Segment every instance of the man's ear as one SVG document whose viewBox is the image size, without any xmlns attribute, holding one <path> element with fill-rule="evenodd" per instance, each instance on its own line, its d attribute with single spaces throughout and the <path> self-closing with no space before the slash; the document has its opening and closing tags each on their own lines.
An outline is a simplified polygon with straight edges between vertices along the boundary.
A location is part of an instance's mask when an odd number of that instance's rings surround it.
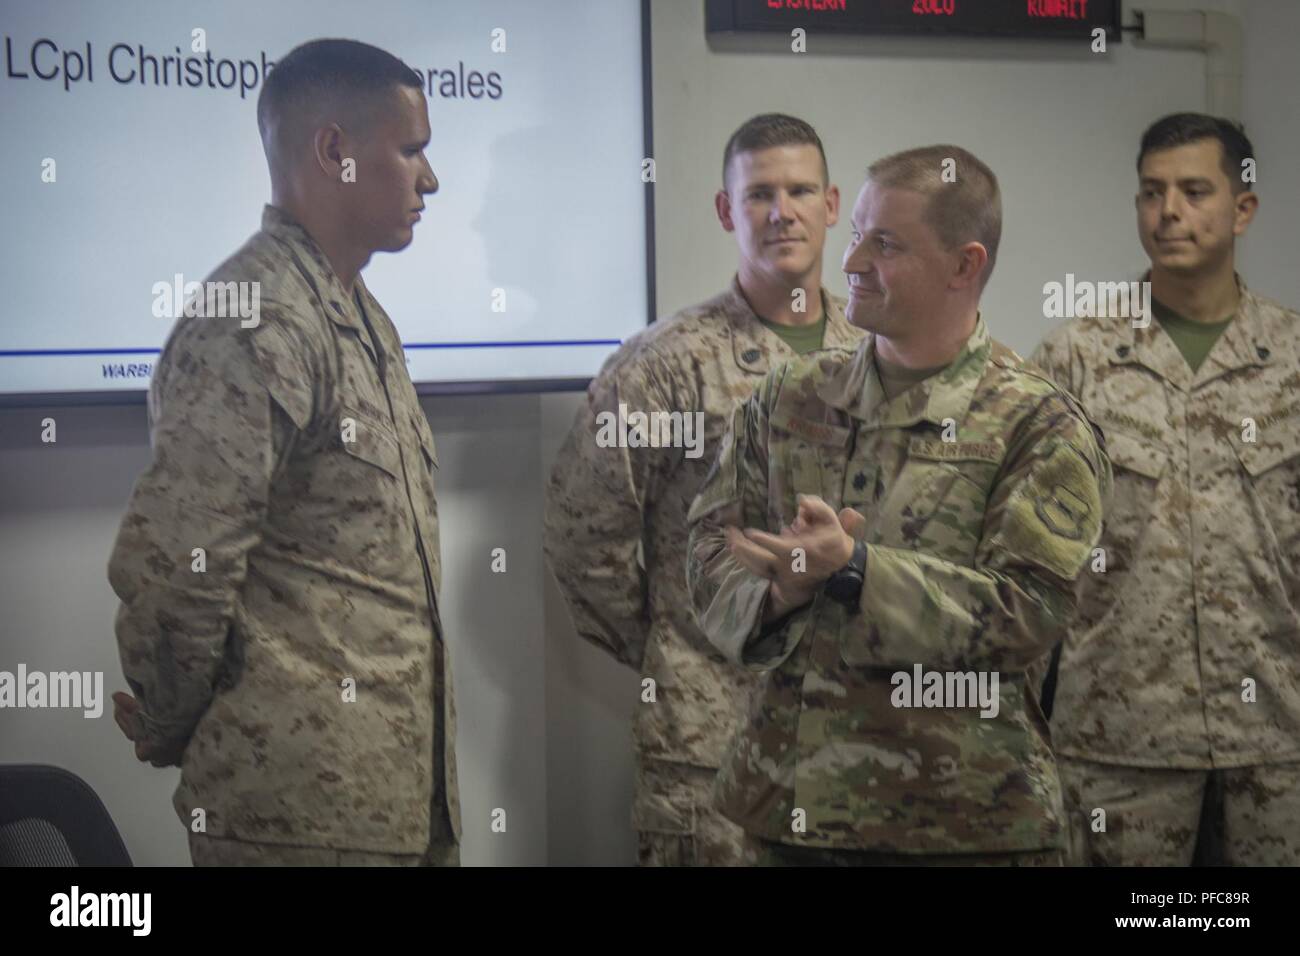
<svg viewBox="0 0 1300 956">
<path fill-rule="evenodd" d="M 957 253 L 960 257 L 957 271 L 953 277 L 954 288 L 965 288 L 971 285 L 978 285 L 988 261 L 988 253 L 983 244 L 976 241 L 970 241 L 959 247 Z"/>
<path fill-rule="evenodd" d="M 826 191 L 827 207 L 827 228 L 837 225 L 839 215 L 840 195 L 838 187 L 832 184 Z"/>
<path fill-rule="evenodd" d="M 1258 197 L 1252 190 L 1244 190 L 1235 197 L 1234 223 L 1233 230 L 1234 237 L 1243 235 L 1252 221 L 1258 209 L 1259 203 Z"/>
<path fill-rule="evenodd" d="M 329 180 L 341 182 L 344 157 L 343 132 L 336 122 L 316 129 L 313 139 L 314 156 L 318 166 Z"/>
<path fill-rule="evenodd" d="M 718 190 L 715 196 L 715 210 L 719 221 L 726 232 L 733 232 L 735 228 L 731 208 L 731 200 L 725 188 Z"/>
</svg>

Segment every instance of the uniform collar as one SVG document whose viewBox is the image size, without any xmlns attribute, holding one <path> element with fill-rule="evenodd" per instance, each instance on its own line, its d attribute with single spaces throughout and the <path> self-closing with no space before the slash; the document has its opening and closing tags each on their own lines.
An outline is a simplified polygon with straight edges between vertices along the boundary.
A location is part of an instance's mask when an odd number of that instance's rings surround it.
<svg viewBox="0 0 1300 956">
<path fill-rule="evenodd" d="M 722 295 L 721 307 L 730 327 L 734 360 L 739 367 L 751 373 L 765 374 L 770 368 L 770 355 L 780 338 L 763 324 L 743 294 L 736 274 L 727 292 Z M 858 337 L 846 319 L 842 308 L 823 287 L 821 293 L 823 312 L 826 318 L 822 347 L 854 347 Z M 789 358 L 784 353 L 778 352 L 778 357 Z"/>
<path fill-rule="evenodd" d="M 1193 372 L 1175 342 L 1154 317 L 1143 328 L 1135 328 L 1131 320 L 1123 319 L 1118 323 L 1115 349 L 1108 355 L 1112 365 L 1142 365 L 1183 391 L 1189 391 L 1237 369 L 1273 364 L 1276 350 L 1261 315 L 1261 300 L 1248 290 L 1240 275 L 1235 275 L 1239 291 L 1239 306 L 1231 323 L 1216 342 L 1197 372 Z M 1142 276 L 1142 281 L 1149 281 L 1150 270 Z"/>
<path fill-rule="evenodd" d="M 818 394 L 826 403 L 862 421 L 865 427 L 906 427 L 925 420 L 942 427 L 947 419 L 960 423 L 965 419 L 976 387 L 983 374 L 992 349 L 992 341 L 985 322 L 979 314 L 974 330 L 950 365 L 942 371 L 905 391 L 887 402 L 875 364 L 876 335 L 868 335 L 860 344 L 852 359 L 818 387 Z"/>
<path fill-rule="evenodd" d="M 352 298 L 344 289 L 338 277 L 320 247 L 303 226 L 280 208 L 267 204 L 263 209 L 262 230 L 287 247 L 307 281 L 312 285 L 325 313 L 334 324 L 354 331 L 374 362 L 376 358 L 369 334 Z M 374 315 L 379 307 L 358 274 L 354 286 L 366 307 Z"/>
<path fill-rule="evenodd" d="M 1249 291 L 1238 275 L 1239 305 L 1234 319 L 1224 331 L 1200 367 L 1192 384 L 1195 388 L 1230 372 L 1249 367 L 1272 365 L 1276 360 L 1274 354 L 1276 349 L 1262 316 L 1262 307 L 1259 298 Z"/>
</svg>

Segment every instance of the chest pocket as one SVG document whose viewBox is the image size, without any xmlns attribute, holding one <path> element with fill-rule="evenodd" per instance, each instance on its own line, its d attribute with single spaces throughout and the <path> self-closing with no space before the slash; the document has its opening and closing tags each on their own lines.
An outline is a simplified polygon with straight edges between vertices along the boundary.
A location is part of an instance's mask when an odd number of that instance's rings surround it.
<svg viewBox="0 0 1300 956">
<path fill-rule="evenodd" d="M 839 470 L 831 464 L 844 458 L 852 434 L 847 427 L 803 419 L 793 415 L 777 413 L 773 418 L 769 446 L 769 506 L 783 508 L 781 514 L 768 514 L 770 527 L 777 528 L 794 520 L 797 510 L 798 494 L 818 495 L 838 510 L 840 488 L 836 476 Z"/>
<path fill-rule="evenodd" d="M 1132 567 L 1144 537 L 1144 533 L 1156 510 L 1159 484 L 1169 464 L 1169 454 L 1156 443 L 1104 427 L 1106 453 L 1113 466 L 1113 489 L 1104 514 L 1103 534 L 1101 542 L 1109 568 L 1119 569 Z"/>
<path fill-rule="evenodd" d="M 359 467 L 366 466 L 379 469 L 395 479 L 401 479 L 401 458 L 396 436 L 387 424 L 348 405 L 343 405 L 340 421 L 340 442 L 343 450 Z M 365 472 L 357 472 L 361 480 L 374 480 Z"/>
<path fill-rule="evenodd" d="M 1300 419 L 1290 418 L 1274 424 L 1259 427 L 1257 442 L 1242 442 L 1238 432 L 1232 436 L 1234 449 L 1245 473 L 1246 492 L 1251 498 L 1251 509 L 1262 533 L 1270 529 L 1282 555 L 1293 567 L 1300 562 Z"/>
<path fill-rule="evenodd" d="M 915 436 L 909 440 L 906 456 L 894 481 L 885 489 L 874 530 L 876 544 L 921 551 L 967 566 L 973 565 L 983 528 L 985 507 L 1003 456 L 1003 449 L 999 442 L 947 442 Z"/>
</svg>

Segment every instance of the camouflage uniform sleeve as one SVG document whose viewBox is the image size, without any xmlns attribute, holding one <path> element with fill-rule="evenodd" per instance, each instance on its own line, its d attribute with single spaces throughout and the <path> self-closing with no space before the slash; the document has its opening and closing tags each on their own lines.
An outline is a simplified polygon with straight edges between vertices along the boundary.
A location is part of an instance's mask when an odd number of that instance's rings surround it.
<svg viewBox="0 0 1300 956">
<path fill-rule="evenodd" d="M 1029 360 L 1061 388 L 1076 396 L 1081 381 L 1075 372 L 1075 362 L 1067 325 L 1061 325 L 1050 332 L 1038 345 Z M 1051 665 L 1053 646 L 1049 651 L 1030 664 L 1027 670 L 1027 683 L 1041 694 Z M 1076 581 L 1076 596 L 1079 589 Z"/>
<path fill-rule="evenodd" d="M 143 710 L 137 727 L 150 742 L 184 744 L 208 706 L 216 686 L 239 648 L 227 647 L 227 637 L 238 607 L 250 550 L 259 542 L 272 477 L 311 414 L 313 374 L 300 346 L 290 346 L 272 303 L 263 303 L 260 326 L 252 330 L 212 317 L 194 320 L 176 331 L 158 364 L 150 394 L 152 462 L 135 484 L 108 563 L 108 580 L 121 602 L 116 619 L 116 633 L 124 675 Z"/>
<path fill-rule="evenodd" d="M 692 411 L 695 403 L 679 392 L 668 364 L 649 350 L 629 358 L 614 355 L 589 386 L 587 397 L 557 457 L 548 485 L 543 544 L 554 578 L 567 603 L 578 634 L 633 668 L 640 668 L 649 634 L 648 588 L 642 553 L 646 511 L 681 464 L 684 449 L 669 447 L 603 447 L 596 442 L 604 424 L 618 424 L 620 403 L 630 412 Z"/>
<path fill-rule="evenodd" d="M 1080 383 L 1074 373 L 1074 361 L 1067 328 L 1061 325 L 1043 338 L 1028 360 L 1040 369 L 1061 388 L 1073 395 L 1077 395 Z"/>
<path fill-rule="evenodd" d="M 778 668 L 796 647 L 806 627 L 811 612 L 806 608 L 793 612 L 775 627 L 763 628 L 762 618 L 770 583 L 744 568 L 731 554 L 724 537 L 726 526 L 767 528 L 768 478 L 767 450 L 768 414 L 779 370 L 769 375 L 750 399 L 736 408 L 714 463 L 689 512 L 690 533 L 687 557 L 687 583 L 697 621 L 708 640 L 731 662 L 757 672 Z"/>
<path fill-rule="evenodd" d="M 941 667 L 1023 672 L 1062 637 L 1075 609 L 1075 583 L 1100 536 L 1103 504 L 1111 482 L 1110 464 L 1098 446 L 1090 424 L 1066 396 L 1055 392 L 1042 400 L 1009 450 L 999 479 L 989 497 L 974 565 L 970 567 L 909 550 L 869 545 L 867 572 L 856 626 L 868 628 L 865 659 L 857 663 L 885 667 L 908 666 L 919 662 Z"/>
</svg>

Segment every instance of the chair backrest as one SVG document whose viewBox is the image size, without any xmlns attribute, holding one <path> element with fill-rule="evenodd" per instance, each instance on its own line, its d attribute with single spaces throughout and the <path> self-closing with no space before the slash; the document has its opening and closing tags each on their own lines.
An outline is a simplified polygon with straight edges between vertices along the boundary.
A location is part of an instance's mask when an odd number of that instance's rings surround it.
<svg viewBox="0 0 1300 956">
<path fill-rule="evenodd" d="M 130 856 L 108 812 L 95 792 L 77 775 L 57 767 L 38 765 L 0 765 L 0 866 L 132 866 Z"/>
</svg>

